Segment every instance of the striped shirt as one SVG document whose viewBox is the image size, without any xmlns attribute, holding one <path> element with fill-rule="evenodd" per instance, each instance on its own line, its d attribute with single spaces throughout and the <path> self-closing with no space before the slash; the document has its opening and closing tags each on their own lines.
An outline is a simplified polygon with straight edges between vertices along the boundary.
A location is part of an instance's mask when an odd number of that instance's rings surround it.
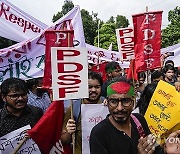
<svg viewBox="0 0 180 154">
<path fill-rule="evenodd" d="M 48 94 L 46 93 L 42 93 L 44 94 L 40 97 L 30 91 L 28 93 L 28 103 L 26 103 L 40 108 L 44 111 L 42 112 L 45 112 L 49 106 L 51 102 L 51 101 Z"/>
</svg>

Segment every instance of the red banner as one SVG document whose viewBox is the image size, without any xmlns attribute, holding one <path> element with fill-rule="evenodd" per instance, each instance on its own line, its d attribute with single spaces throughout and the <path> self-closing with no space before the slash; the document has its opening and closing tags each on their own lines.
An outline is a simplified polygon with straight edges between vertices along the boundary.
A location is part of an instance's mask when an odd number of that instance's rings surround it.
<svg viewBox="0 0 180 154">
<path fill-rule="evenodd" d="M 44 74 L 43 87 L 46 88 L 50 88 L 52 84 L 52 78 L 51 61 L 51 47 L 72 47 L 73 45 L 73 41 L 74 31 L 56 31 L 50 30 L 45 32 L 46 45 L 45 56 L 45 65 Z"/>
<path fill-rule="evenodd" d="M 152 69 L 157 68 L 161 66 L 160 59 L 161 38 L 161 29 L 162 15 L 162 11 L 159 11 L 155 12 L 149 12 L 141 14 L 135 15 L 133 15 L 134 33 L 134 39 L 135 49 L 134 47 L 135 54 L 135 58 L 136 68 L 138 72 L 140 72 Z"/>
</svg>

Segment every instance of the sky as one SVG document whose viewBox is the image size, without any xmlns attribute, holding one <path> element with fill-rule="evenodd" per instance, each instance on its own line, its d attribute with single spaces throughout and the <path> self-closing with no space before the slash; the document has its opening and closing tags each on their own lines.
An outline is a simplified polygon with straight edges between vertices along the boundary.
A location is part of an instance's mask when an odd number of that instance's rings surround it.
<svg viewBox="0 0 180 154">
<path fill-rule="evenodd" d="M 180 0 L 72 0 L 74 4 L 75 5 L 79 5 L 80 9 L 84 9 L 88 11 L 91 15 L 93 13 L 91 12 L 98 13 L 98 18 L 99 18 L 105 22 L 112 16 L 122 15 L 126 17 L 129 21 L 131 26 L 132 24 L 132 15 L 144 12 L 146 11 L 146 6 L 148 6 L 148 11 L 163 11 L 162 26 L 162 28 L 165 28 L 168 24 L 168 14 L 169 10 L 173 10 L 176 6 L 180 6 Z M 53 15 L 62 10 L 62 7 L 64 3 L 64 0 L 7 0 L 19 8 L 32 16 L 48 25 L 52 25 L 52 19 Z"/>
</svg>

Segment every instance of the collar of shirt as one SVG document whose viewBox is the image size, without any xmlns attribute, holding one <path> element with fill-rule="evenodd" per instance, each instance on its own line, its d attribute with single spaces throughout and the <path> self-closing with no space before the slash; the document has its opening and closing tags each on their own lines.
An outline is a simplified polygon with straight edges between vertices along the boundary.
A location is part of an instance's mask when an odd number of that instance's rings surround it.
<svg viewBox="0 0 180 154">
<path fill-rule="evenodd" d="M 47 96 L 47 93 L 43 93 L 41 97 L 38 96 L 29 90 L 28 93 L 28 97 L 30 97 L 34 99 L 41 99 L 45 97 L 46 94 Z"/>
</svg>

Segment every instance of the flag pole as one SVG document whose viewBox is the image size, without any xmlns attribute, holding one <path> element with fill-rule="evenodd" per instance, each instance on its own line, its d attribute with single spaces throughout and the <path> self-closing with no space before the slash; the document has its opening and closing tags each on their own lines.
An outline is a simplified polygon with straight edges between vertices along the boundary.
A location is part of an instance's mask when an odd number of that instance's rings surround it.
<svg viewBox="0 0 180 154">
<path fill-rule="evenodd" d="M 132 61 L 132 60 L 131 58 L 132 70 L 132 78 L 133 82 L 132 80 L 133 84 L 133 85 L 135 89 L 135 85 L 134 72 L 134 63 L 136 63 Z M 136 106 L 136 97 L 137 93 L 135 93 L 134 98 L 134 103 Z"/>
<path fill-rule="evenodd" d="M 21 140 L 21 141 L 17 147 L 16 147 L 12 153 L 12 154 L 16 154 L 18 151 L 22 146 L 29 138 L 29 136 L 24 136 L 23 140 Z"/>
<path fill-rule="evenodd" d="M 73 154 L 75 154 L 75 133 L 73 133 L 72 136 L 72 142 L 73 150 Z M 72 99 L 70 100 L 71 104 L 71 119 L 73 119 L 74 121 L 73 112 L 73 100 Z M 69 43 L 71 43 L 70 40 L 70 32 L 68 32 L 68 46 L 69 48 L 71 44 Z"/>
<path fill-rule="evenodd" d="M 98 21 L 98 47 L 99 49 L 100 39 L 99 33 L 100 23 L 100 18 Z M 98 53 L 97 65 L 99 68 L 99 62 L 100 64 L 99 60 L 99 56 L 100 58 L 99 50 Z"/>
</svg>

